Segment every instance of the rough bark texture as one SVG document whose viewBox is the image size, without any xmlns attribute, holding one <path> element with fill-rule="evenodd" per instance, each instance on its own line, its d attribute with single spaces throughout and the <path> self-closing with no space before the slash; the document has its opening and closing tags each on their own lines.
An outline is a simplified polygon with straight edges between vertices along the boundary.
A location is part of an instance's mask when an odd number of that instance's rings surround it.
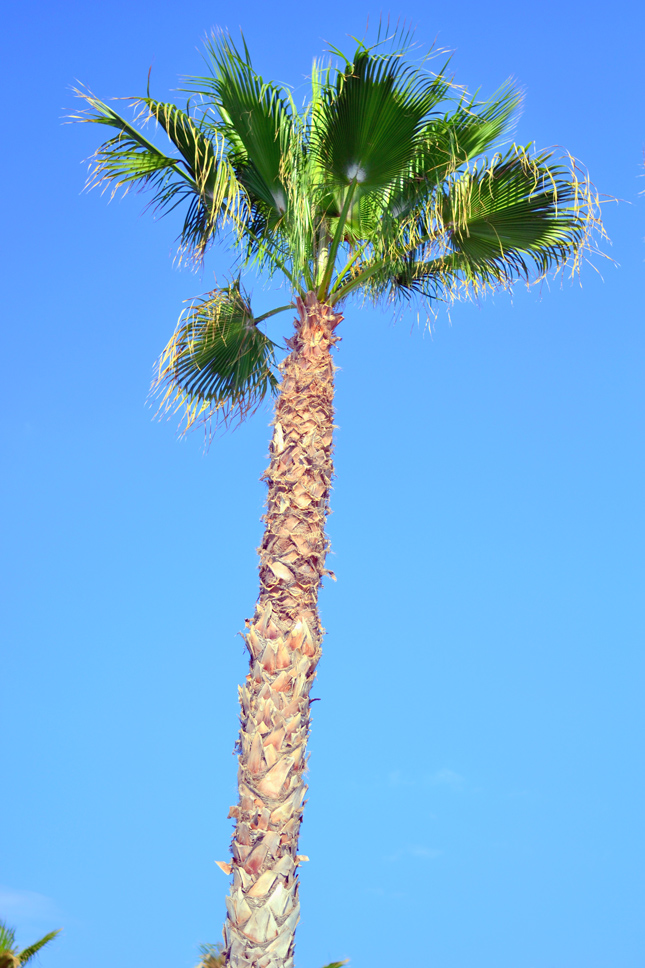
<svg viewBox="0 0 645 968">
<path fill-rule="evenodd" d="M 299 919 L 298 880 L 298 839 L 305 793 L 306 745 L 310 724 L 309 695 L 320 655 L 323 630 L 318 617 L 317 598 L 329 544 L 324 533 L 332 474 L 333 378 L 332 348 L 339 338 L 333 332 L 342 318 L 309 293 L 304 302 L 299 301 L 295 336 L 288 342 L 292 351 L 282 365 L 282 383 L 275 414 L 270 465 L 264 476 L 268 483 L 266 529 L 260 550 L 260 593 L 253 620 L 247 623 L 246 643 L 250 654 L 250 670 L 240 691 L 241 727 L 239 742 L 239 804 L 229 811 L 237 822 L 232 845 L 233 884 L 227 901 L 228 915 L 224 930 L 226 957 L 231 968 L 293 968 L 295 928 Z"/>
</svg>

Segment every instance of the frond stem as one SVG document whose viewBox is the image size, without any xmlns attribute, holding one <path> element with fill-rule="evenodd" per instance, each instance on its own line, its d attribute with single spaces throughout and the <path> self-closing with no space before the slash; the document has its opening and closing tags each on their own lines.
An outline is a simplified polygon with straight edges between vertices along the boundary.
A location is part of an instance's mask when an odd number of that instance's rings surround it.
<svg viewBox="0 0 645 968">
<path fill-rule="evenodd" d="M 328 298 L 327 304 L 332 307 L 336 305 L 354 290 L 383 267 L 388 260 L 382 259 L 372 265 L 367 269 L 357 275 Z"/>
<path fill-rule="evenodd" d="M 351 206 L 356 187 L 358 183 L 355 177 L 349 186 L 346 197 L 338 222 L 329 253 L 328 260 L 324 276 L 318 292 L 318 296 L 319 300 L 324 301 L 326 292 L 331 282 L 335 260 L 343 237 L 348 214 Z"/>
<path fill-rule="evenodd" d="M 282 261 L 274 253 L 270 253 L 270 257 L 274 263 L 284 274 L 299 296 L 303 297 L 305 293 L 301 286 L 295 280 L 294 276 L 286 267 Z M 238 222 L 234 222 L 239 230 L 244 232 L 261 246 L 263 240 L 246 225 Z"/>
<path fill-rule="evenodd" d="M 288 304 L 277 308 L 265 313 L 259 317 L 254 317 L 254 322 L 256 325 L 261 322 L 281 312 L 285 311 L 289 309 L 295 308 L 293 302 Z"/>
<path fill-rule="evenodd" d="M 331 290 L 330 295 L 332 295 L 339 289 L 341 281 L 347 274 L 355 263 L 362 255 L 370 244 L 369 239 L 355 251 L 342 270 L 337 276 L 334 285 Z"/>
</svg>

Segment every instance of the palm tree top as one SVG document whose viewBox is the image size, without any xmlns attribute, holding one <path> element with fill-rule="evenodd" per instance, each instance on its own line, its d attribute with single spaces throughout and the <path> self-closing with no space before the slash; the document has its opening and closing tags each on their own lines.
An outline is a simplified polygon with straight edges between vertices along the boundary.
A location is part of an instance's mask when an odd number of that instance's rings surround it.
<svg viewBox="0 0 645 968">
<path fill-rule="evenodd" d="M 400 30 L 370 46 L 359 40 L 351 56 L 332 49 L 327 60 L 313 62 L 310 92 L 300 107 L 287 88 L 264 80 L 254 69 L 245 42 L 240 50 L 225 32 L 214 33 L 205 43 L 206 75 L 184 78 L 183 91 L 190 96 L 185 109 L 144 96 L 133 99 L 139 114 L 130 122 L 86 90 L 77 90 L 89 107 L 75 119 L 106 125 L 116 132 L 95 151 L 90 183 L 149 190 L 153 207 L 160 215 L 182 205 L 186 215 L 178 242 L 182 258 L 199 262 L 217 238 L 235 248 L 235 271 L 255 270 L 285 278 L 293 298 L 312 292 L 326 305 L 337 306 L 353 296 L 379 303 L 415 299 L 427 305 L 539 280 L 552 270 L 576 272 L 602 230 L 598 195 L 573 158 L 508 142 L 521 102 L 520 92 L 510 81 L 487 101 L 471 97 L 455 86 L 445 64 L 436 72 L 430 71 L 430 54 L 412 61 L 412 36 Z M 170 405 L 185 405 L 188 425 L 214 410 L 221 416 L 244 415 L 275 386 L 274 345 L 261 331 L 238 282 L 197 303 L 185 315 L 161 359 L 159 383 Z M 147 136 L 146 121 L 164 130 L 172 148 L 167 154 Z"/>
</svg>

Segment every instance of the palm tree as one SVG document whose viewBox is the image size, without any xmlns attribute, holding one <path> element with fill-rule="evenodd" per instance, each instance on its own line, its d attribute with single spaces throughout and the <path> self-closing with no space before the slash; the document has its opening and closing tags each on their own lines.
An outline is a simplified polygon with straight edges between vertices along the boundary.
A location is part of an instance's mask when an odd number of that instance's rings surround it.
<svg viewBox="0 0 645 968">
<path fill-rule="evenodd" d="M 15 931 L 7 926 L 4 922 L 0 920 L 0 968 L 21 968 L 25 965 L 47 944 L 60 933 L 60 929 L 51 932 L 24 949 L 19 949 L 15 943 Z"/>
<path fill-rule="evenodd" d="M 245 623 L 250 668 L 240 692 L 239 802 L 229 810 L 236 823 L 230 864 L 219 864 L 232 878 L 224 930 L 226 962 L 234 968 L 289 968 L 293 965 L 295 928 L 299 919 L 298 840 L 305 793 L 306 743 L 310 727 L 309 697 L 321 651 L 322 634 L 317 601 L 329 544 L 324 533 L 332 474 L 334 364 L 331 358 L 350 296 L 376 303 L 419 301 L 427 306 L 543 278 L 550 270 L 577 269 L 599 222 L 597 200 L 571 160 L 517 146 L 497 149 L 519 109 L 520 94 L 509 84 L 489 100 L 475 100 L 455 88 L 444 69 L 432 74 L 425 59 L 410 63 L 410 36 L 399 33 L 370 47 L 360 42 L 349 58 L 334 50 L 330 62 L 314 62 L 309 96 L 301 108 L 290 93 L 256 74 L 245 44 L 240 52 L 225 33 L 206 41 L 207 75 L 187 79 L 183 90 L 191 95 L 185 111 L 147 96 L 135 99 L 139 116 L 130 122 L 87 90 L 77 91 L 89 105 L 77 118 L 116 130 L 95 152 L 92 183 L 149 189 L 157 212 L 186 207 L 178 248 L 182 259 L 200 261 L 215 238 L 228 241 L 237 254 L 236 272 L 250 269 L 287 281 L 287 303 L 256 317 L 239 278 L 193 302 L 161 356 L 155 385 L 162 397 L 162 410 L 182 408 L 186 428 L 202 423 L 214 427 L 245 418 L 269 395 L 276 395 L 264 536 L 260 551 L 260 588 L 253 618 Z M 270 316 L 291 309 L 296 313 L 286 358 L 276 364 L 277 345 L 259 326 Z M 152 118 L 173 144 L 165 154 L 141 129 Z"/>
</svg>

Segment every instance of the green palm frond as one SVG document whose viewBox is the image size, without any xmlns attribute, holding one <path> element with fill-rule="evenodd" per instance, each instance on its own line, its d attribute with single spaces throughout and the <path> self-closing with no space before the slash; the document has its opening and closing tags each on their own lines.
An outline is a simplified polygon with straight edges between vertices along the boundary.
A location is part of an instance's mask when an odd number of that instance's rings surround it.
<svg viewBox="0 0 645 968">
<path fill-rule="evenodd" d="M 147 107 L 150 114 L 163 128 L 183 157 L 185 165 L 200 191 L 205 191 L 212 187 L 219 156 L 218 141 L 205 136 L 196 120 L 171 103 L 163 103 L 146 96 L 138 101 Z"/>
<path fill-rule="evenodd" d="M 409 170 L 394 186 L 389 198 L 385 215 L 389 219 L 399 220 L 411 216 L 417 206 L 426 204 L 429 195 L 462 165 L 493 147 L 503 135 L 508 134 L 513 119 L 521 103 L 521 93 L 509 84 L 486 102 L 462 101 L 457 109 L 440 118 L 433 118 L 425 126 L 420 139 L 420 144 Z"/>
<path fill-rule="evenodd" d="M 588 179 L 571 158 L 568 166 L 548 152 L 532 156 L 527 149 L 515 146 L 509 152 L 457 171 L 408 218 L 380 220 L 379 233 L 351 274 L 331 297 L 334 304 L 360 289 L 373 300 L 417 296 L 433 301 L 451 301 L 464 295 L 474 296 L 488 289 L 507 288 L 519 280 L 528 283 L 538 281 L 549 272 L 567 269 L 576 272 L 586 251 L 593 250 L 591 239 L 594 234 L 603 235 L 598 198 Z"/>
<path fill-rule="evenodd" d="M 60 933 L 60 929 L 50 932 L 26 948 L 18 949 L 15 944 L 15 931 L 0 920 L 0 968 L 20 968 L 31 960 L 40 950 Z"/>
<path fill-rule="evenodd" d="M 203 944 L 199 945 L 200 955 L 200 959 L 196 968 L 225 968 L 225 957 L 223 953 L 223 944 Z"/>
<path fill-rule="evenodd" d="M 318 287 L 321 299 L 332 282 L 335 261 L 344 240 L 351 245 L 368 238 L 383 214 L 383 204 L 401 182 L 410 178 L 421 143 L 420 134 L 432 111 L 445 97 L 450 85 L 446 78 L 406 64 L 397 50 L 387 54 L 375 54 L 360 44 L 352 61 L 337 71 L 335 85 L 328 81 L 320 92 L 310 133 L 308 149 L 314 166 L 323 176 L 320 182 L 320 207 L 328 221 L 327 250 L 324 254 L 325 268 Z"/>
<path fill-rule="evenodd" d="M 180 237 L 180 248 L 199 260 L 219 228 L 231 222 L 238 231 L 245 221 L 245 191 L 238 181 L 225 155 L 223 139 L 210 131 L 206 134 L 199 122 L 173 105 L 160 103 L 148 97 L 133 99 L 134 105 L 143 105 L 144 109 L 132 123 L 87 91 L 75 89 L 75 93 L 90 105 L 91 111 L 71 116 L 72 120 L 104 124 L 117 129 L 118 134 L 101 145 L 94 154 L 87 188 L 111 184 L 114 192 L 120 188 L 127 192 L 133 186 L 154 192 L 150 204 L 161 216 L 183 203 L 186 207 L 185 221 Z M 166 154 L 143 134 L 141 125 L 151 118 L 159 122 L 172 142 L 182 155 L 179 159 Z"/>
<path fill-rule="evenodd" d="M 75 94 L 86 101 L 92 110 L 70 116 L 70 119 L 82 123 L 96 123 L 116 128 L 118 133 L 99 147 L 93 156 L 94 162 L 91 171 L 89 186 L 111 183 L 114 190 L 123 188 L 127 191 L 133 184 L 140 183 L 140 187 L 155 187 L 160 193 L 154 202 L 164 205 L 164 198 L 160 191 L 167 188 L 169 179 L 174 175 L 183 181 L 177 183 L 177 190 L 192 191 L 198 189 L 194 179 L 183 169 L 178 160 L 165 154 L 150 141 L 137 126 L 121 116 L 89 91 L 73 88 Z"/>
<path fill-rule="evenodd" d="M 531 157 L 526 149 L 515 147 L 504 156 L 496 156 L 490 164 L 483 163 L 452 181 L 442 195 L 442 213 L 452 252 L 474 284 L 480 270 L 492 272 L 501 284 L 510 285 L 518 279 L 542 278 L 548 272 L 564 266 L 580 249 L 587 231 L 585 212 L 581 210 L 576 186 L 570 171 L 560 164 L 552 164 L 548 153 Z"/>
<path fill-rule="evenodd" d="M 226 151 L 225 139 L 214 125 L 205 123 L 203 118 L 191 117 L 172 104 L 159 102 L 148 97 L 140 99 L 140 103 L 145 104 L 153 118 L 159 123 L 182 155 L 186 166 L 196 186 L 196 191 L 189 207 L 181 237 L 181 245 L 201 256 L 219 228 L 231 223 L 237 234 L 244 231 L 249 218 L 247 192 L 236 174 Z"/>
<path fill-rule="evenodd" d="M 25 965 L 39 951 L 59 934 L 61 929 L 57 929 L 47 934 L 33 944 L 20 951 L 19 956 L 21 966 Z"/>
<path fill-rule="evenodd" d="M 223 130 L 231 148 L 231 160 L 241 181 L 246 187 L 252 198 L 275 216 L 281 217 L 286 210 L 288 194 L 284 181 L 286 174 L 285 161 L 289 153 L 289 142 L 292 132 L 291 116 L 284 93 L 275 85 L 265 82 L 253 69 L 247 48 L 243 58 L 227 34 L 219 34 L 206 42 L 206 58 L 211 73 L 206 77 L 189 77 L 187 90 L 200 95 L 210 102 L 220 116 Z"/>
<path fill-rule="evenodd" d="M 338 73 L 335 85 L 328 84 L 321 99 L 316 128 L 311 147 L 331 183 L 343 188 L 357 183 L 360 195 L 367 190 L 382 189 L 407 170 L 415 155 L 422 123 L 429 113 L 446 95 L 449 85 L 447 80 L 410 67 L 396 55 L 377 56 L 360 47 L 352 62 Z"/>
<path fill-rule="evenodd" d="M 510 81 L 486 102 L 463 99 L 455 111 L 449 112 L 441 119 L 428 125 L 426 132 L 429 147 L 439 146 L 453 158 L 455 163 L 459 164 L 467 162 L 477 156 L 485 153 L 495 146 L 501 137 L 509 132 L 522 104 L 523 94 Z"/>
<path fill-rule="evenodd" d="M 247 297 L 241 290 L 238 281 L 229 286 L 214 290 L 205 297 L 193 303 L 187 313 L 181 318 L 174 334 L 161 355 L 152 389 L 154 395 L 161 397 L 159 413 L 183 411 L 184 432 L 196 424 L 227 423 L 241 419 L 255 410 L 267 394 L 275 393 L 278 383 L 275 361 L 275 345 L 258 327 L 258 323 L 274 313 L 255 319 Z M 279 307 L 278 312 L 289 307 Z"/>
<path fill-rule="evenodd" d="M 15 945 L 15 930 L 11 928 L 4 922 L 0 919 L 0 956 L 10 953 L 13 954 Z"/>
</svg>

